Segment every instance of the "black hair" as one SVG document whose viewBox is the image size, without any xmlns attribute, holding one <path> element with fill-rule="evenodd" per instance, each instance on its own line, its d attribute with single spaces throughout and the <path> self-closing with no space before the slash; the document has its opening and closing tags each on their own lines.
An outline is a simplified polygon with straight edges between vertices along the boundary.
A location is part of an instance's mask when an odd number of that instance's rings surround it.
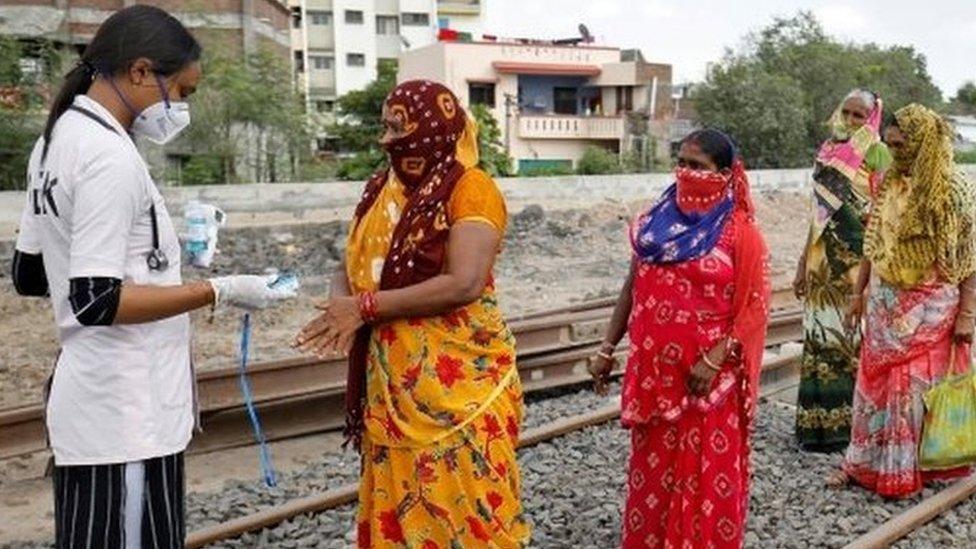
<svg viewBox="0 0 976 549">
<path fill-rule="evenodd" d="M 899 128 L 898 120 L 894 112 L 890 111 L 885 113 L 883 120 L 882 129 L 891 128 Z"/>
<path fill-rule="evenodd" d="M 149 59 L 153 64 L 153 71 L 162 76 L 169 76 L 179 71 L 191 63 L 199 60 L 202 52 L 201 46 L 179 20 L 160 8 L 143 5 L 136 5 L 118 11 L 102 23 L 90 44 L 86 47 L 79 61 L 66 75 L 59 91 L 52 104 L 43 135 L 44 141 L 42 158 L 46 157 L 53 129 L 60 116 L 70 108 L 76 95 L 87 93 L 93 80 L 100 75 L 111 77 L 128 70 L 134 62 L 141 58 Z"/>
<path fill-rule="evenodd" d="M 724 133 L 718 130 L 710 128 L 705 128 L 691 133 L 682 140 L 682 144 L 696 144 L 704 154 L 709 157 L 719 170 L 731 168 L 735 159 L 736 153 L 736 149 L 734 143 L 730 137 Z"/>
</svg>

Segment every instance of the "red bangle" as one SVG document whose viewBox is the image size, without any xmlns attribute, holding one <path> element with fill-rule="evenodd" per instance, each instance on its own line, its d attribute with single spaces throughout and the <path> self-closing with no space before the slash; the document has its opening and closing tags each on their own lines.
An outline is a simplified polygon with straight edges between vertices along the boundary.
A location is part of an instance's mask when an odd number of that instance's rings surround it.
<svg viewBox="0 0 976 549">
<path fill-rule="evenodd" d="M 375 322 L 378 317 L 378 304 L 376 294 L 375 292 L 364 292 L 359 295 L 359 308 L 361 317 L 364 323 L 370 324 Z"/>
</svg>

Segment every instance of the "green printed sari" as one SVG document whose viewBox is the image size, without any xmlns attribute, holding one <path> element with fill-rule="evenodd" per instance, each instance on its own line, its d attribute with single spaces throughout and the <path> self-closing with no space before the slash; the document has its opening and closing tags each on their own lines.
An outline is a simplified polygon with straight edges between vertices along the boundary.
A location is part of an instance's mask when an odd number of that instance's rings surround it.
<svg viewBox="0 0 976 549">
<path fill-rule="evenodd" d="M 806 258 L 806 294 L 804 302 L 804 336 L 796 427 L 797 440 L 805 450 L 829 452 L 845 449 L 849 440 L 851 424 L 851 407 L 860 347 L 859 334 L 844 329 L 844 320 L 862 255 L 864 232 L 873 184 L 890 162 L 890 155 L 877 136 L 881 106 L 879 100 L 870 121 L 845 142 L 828 141 L 820 149 L 814 171 L 814 187 L 813 212 Z"/>
</svg>

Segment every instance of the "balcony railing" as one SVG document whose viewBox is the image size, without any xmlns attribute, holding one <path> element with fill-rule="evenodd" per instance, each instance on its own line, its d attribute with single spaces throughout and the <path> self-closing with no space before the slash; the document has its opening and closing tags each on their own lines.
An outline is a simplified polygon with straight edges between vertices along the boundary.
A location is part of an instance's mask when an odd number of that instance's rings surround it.
<svg viewBox="0 0 976 549">
<path fill-rule="evenodd" d="M 519 137 L 527 139 L 595 139 L 614 140 L 621 139 L 624 134 L 624 119 L 620 117 L 614 117 L 546 115 L 542 116 L 519 116 Z"/>
</svg>

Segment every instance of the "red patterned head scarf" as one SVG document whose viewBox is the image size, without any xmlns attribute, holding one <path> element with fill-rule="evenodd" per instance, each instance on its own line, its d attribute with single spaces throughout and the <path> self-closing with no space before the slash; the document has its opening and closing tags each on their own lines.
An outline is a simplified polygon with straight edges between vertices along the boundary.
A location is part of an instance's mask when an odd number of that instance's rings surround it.
<svg viewBox="0 0 976 549">
<path fill-rule="evenodd" d="M 400 84 L 390 93 L 384 104 L 388 115 L 399 120 L 404 131 L 404 135 L 384 145 L 392 169 L 398 178 L 407 188 L 412 190 L 440 175 L 456 161 L 455 154 L 456 146 L 465 128 L 465 113 L 459 106 L 458 100 L 450 90 L 441 84 L 424 80 L 412 80 Z"/>
</svg>

